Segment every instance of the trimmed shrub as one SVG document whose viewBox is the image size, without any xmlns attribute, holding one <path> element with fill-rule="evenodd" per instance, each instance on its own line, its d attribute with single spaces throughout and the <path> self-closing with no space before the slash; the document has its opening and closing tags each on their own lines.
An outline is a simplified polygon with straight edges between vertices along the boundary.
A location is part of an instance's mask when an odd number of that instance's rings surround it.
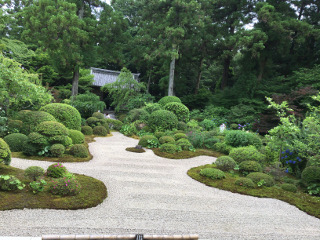
<svg viewBox="0 0 320 240">
<path fill-rule="evenodd" d="M 199 127 L 200 126 L 207 131 L 208 131 L 212 130 L 216 128 L 216 124 L 213 120 L 205 119 L 199 123 Z"/>
<path fill-rule="evenodd" d="M 171 153 L 172 154 L 177 152 L 178 150 L 177 146 L 174 144 L 168 143 L 166 143 L 160 146 L 160 151 L 163 152 Z"/>
<path fill-rule="evenodd" d="M 227 171 L 232 170 L 236 167 L 236 163 L 231 157 L 227 156 L 222 156 L 216 159 L 215 163 L 217 167 L 218 168 L 223 171 Z"/>
<path fill-rule="evenodd" d="M 262 144 L 262 142 L 258 135 L 251 133 L 239 130 L 230 130 L 232 131 L 227 131 L 225 138 L 225 143 L 233 147 L 242 147 L 252 145 L 256 147 L 257 149 L 261 148 Z"/>
<path fill-rule="evenodd" d="M 165 133 L 163 132 L 158 132 L 160 131 L 154 133 L 155 137 L 157 137 L 159 139 L 164 136 L 165 136 Z"/>
<path fill-rule="evenodd" d="M 138 145 L 141 145 L 143 147 L 147 147 L 148 145 L 148 140 L 153 140 L 158 141 L 158 140 L 155 136 L 151 135 L 145 135 L 141 137 L 139 141 Z"/>
<path fill-rule="evenodd" d="M 11 151 L 14 152 L 19 152 L 23 150 L 23 145 L 28 139 L 29 138 L 25 135 L 20 133 L 13 133 L 4 137 L 4 141 L 9 145 Z"/>
<path fill-rule="evenodd" d="M 47 137 L 51 137 L 59 135 L 63 136 L 67 136 L 68 134 L 68 129 L 61 123 L 53 121 L 46 121 L 41 123 L 37 126 L 35 131 L 40 134 Z"/>
<path fill-rule="evenodd" d="M 217 151 L 225 154 L 229 154 L 232 149 L 233 149 L 232 146 L 227 145 L 225 142 L 216 142 L 218 143 L 214 144 L 213 149 Z"/>
<path fill-rule="evenodd" d="M 181 147 L 182 150 L 189 150 L 192 146 L 193 148 L 193 146 L 188 139 L 182 138 L 180 139 L 177 141 L 176 140 L 176 145 Z"/>
<path fill-rule="evenodd" d="M 89 117 L 86 121 L 86 122 L 90 127 L 94 128 L 96 126 L 100 126 L 101 124 L 101 123 L 100 119 L 99 119 L 95 117 Z"/>
<path fill-rule="evenodd" d="M 241 178 L 238 178 L 235 182 L 235 184 L 241 186 L 249 188 L 255 188 L 255 183 L 249 178 L 239 177 Z"/>
<path fill-rule="evenodd" d="M 51 156 L 56 157 L 62 157 L 65 151 L 65 147 L 61 144 L 53 144 L 50 148 L 50 150 Z"/>
<path fill-rule="evenodd" d="M 85 137 L 83 133 L 77 130 L 69 129 L 68 132 L 69 137 L 72 139 L 72 143 L 75 144 L 80 144 L 84 143 L 85 139 Z"/>
<path fill-rule="evenodd" d="M 53 195 L 68 196 L 72 196 L 76 195 L 80 193 L 81 187 L 80 183 L 74 178 L 70 178 L 64 177 L 65 178 L 60 178 L 56 180 L 53 180 L 49 185 L 49 190 Z"/>
<path fill-rule="evenodd" d="M 150 115 L 145 109 L 139 108 L 141 109 L 133 109 L 129 111 L 126 117 L 125 122 L 130 123 L 138 120 L 147 121 Z"/>
<path fill-rule="evenodd" d="M 181 103 L 181 101 L 178 97 L 174 96 L 164 96 L 166 97 L 162 97 L 158 102 L 158 104 L 159 104 L 164 107 L 167 103 L 174 102 Z"/>
<path fill-rule="evenodd" d="M 319 184 L 320 182 L 320 167 L 318 166 L 308 166 L 310 167 L 306 167 L 302 172 L 301 176 L 302 182 L 308 185 L 313 184 Z"/>
<path fill-rule="evenodd" d="M 100 119 L 104 119 L 105 118 L 103 113 L 99 112 L 95 112 L 92 114 L 92 118 L 93 117 Z"/>
<path fill-rule="evenodd" d="M 184 131 L 184 133 L 187 129 L 187 124 L 185 122 L 179 121 L 177 125 L 177 129 L 180 130 Z"/>
<path fill-rule="evenodd" d="M 107 129 L 103 126 L 97 126 L 93 128 L 93 133 L 94 135 L 103 136 L 107 136 L 108 134 L 108 133 Z"/>
<path fill-rule="evenodd" d="M 111 118 L 108 118 L 104 119 L 105 122 L 109 124 L 109 129 L 113 129 L 119 131 L 121 128 L 123 124 L 120 120 L 110 119 Z"/>
<path fill-rule="evenodd" d="M 270 187 L 274 185 L 275 183 L 274 184 L 274 179 L 270 176 L 264 173 L 257 172 L 253 172 L 249 174 L 248 173 L 247 178 L 251 179 L 254 183 L 257 183 L 263 180 L 264 180 L 264 186 Z"/>
<path fill-rule="evenodd" d="M 255 172 L 260 172 L 262 171 L 262 167 L 261 166 L 258 162 L 254 161 L 244 161 L 239 164 L 239 170 L 241 173 L 248 172 L 246 173 Z"/>
<path fill-rule="evenodd" d="M 218 169 L 212 168 L 203 168 L 205 169 L 201 169 L 200 174 L 202 176 L 208 177 L 215 180 L 216 179 L 222 179 L 226 177 L 224 172 Z"/>
<path fill-rule="evenodd" d="M 47 112 L 54 116 L 57 121 L 63 124 L 69 129 L 81 130 L 81 116 L 78 110 L 75 108 L 67 104 L 57 103 L 52 103 L 42 107 L 40 110 L 43 111 Z"/>
<path fill-rule="evenodd" d="M 176 133 L 175 135 L 174 133 L 174 138 L 176 141 L 183 138 L 187 139 L 187 135 L 184 133 Z"/>
<path fill-rule="evenodd" d="M 22 148 L 23 153 L 30 156 L 35 155 L 36 155 L 47 146 L 49 146 L 49 144 L 48 139 L 44 136 L 38 133 L 34 132 L 33 132 L 28 135 L 28 139 L 23 145 L 23 150 Z"/>
<path fill-rule="evenodd" d="M 21 132 L 23 128 L 23 122 L 21 120 L 17 120 L 9 119 L 8 122 L 8 128 L 9 132 Z"/>
<path fill-rule="evenodd" d="M 10 175 L 0 175 L 0 190 L 7 191 L 14 191 L 20 189 L 18 190 L 22 190 L 25 186 L 17 177 Z"/>
<path fill-rule="evenodd" d="M 233 158 L 237 163 L 240 163 L 244 161 L 254 161 L 263 162 L 265 158 L 265 156 L 258 151 L 254 146 L 246 146 L 248 147 L 243 147 L 235 148 L 231 150 L 229 156 Z"/>
<path fill-rule="evenodd" d="M 307 167 L 312 166 L 316 166 L 320 167 L 320 155 L 317 155 L 313 156 L 309 158 L 308 159 L 306 166 Z"/>
<path fill-rule="evenodd" d="M 221 141 L 217 138 L 215 137 L 211 137 L 209 138 L 205 138 L 204 141 L 204 146 L 209 149 L 215 149 L 215 144 Z"/>
<path fill-rule="evenodd" d="M 76 157 L 85 158 L 89 156 L 89 153 L 87 147 L 82 144 L 77 144 L 73 145 L 70 149 L 70 154 Z"/>
<path fill-rule="evenodd" d="M 175 143 L 175 139 L 173 137 L 169 136 L 161 136 L 159 140 L 160 144 L 169 143 L 174 144 Z"/>
<path fill-rule="evenodd" d="M 32 166 L 25 169 L 24 174 L 24 176 L 32 180 L 32 181 L 36 181 L 39 177 L 43 176 L 45 172 L 44 169 L 38 166 Z"/>
<path fill-rule="evenodd" d="M 297 192 L 297 187 L 293 184 L 285 183 L 281 185 L 281 187 L 283 190 L 295 193 Z"/>
<path fill-rule="evenodd" d="M 7 165 L 10 165 L 11 161 L 11 152 L 9 146 L 4 140 L 0 138 L 0 163 L 3 163 Z"/>
<path fill-rule="evenodd" d="M 171 103 L 167 103 L 164 107 L 164 109 L 172 112 L 177 116 L 178 120 L 179 121 L 188 122 L 189 120 L 189 110 L 184 104 L 176 102 L 169 102 Z"/>
<path fill-rule="evenodd" d="M 93 130 L 92 127 L 88 126 L 82 126 L 81 128 L 81 132 L 85 135 L 92 135 L 93 134 Z"/>
<path fill-rule="evenodd" d="M 110 132 L 109 125 L 110 124 L 105 121 L 105 120 L 101 120 L 101 126 L 105 127 L 105 130 L 106 128 L 108 135 Z"/>
<path fill-rule="evenodd" d="M 47 168 L 47 170 L 46 175 L 53 178 L 61 178 L 65 176 L 68 172 L 65 166 L 62 165 L 62 163 L 56 163 L 51 165 Z"/>
<path fill-rule="evenodd" d="M 147 103 L 145 107 L 143 108 L 150 114 L 155 111 L 160 110 L 162 110 L 162 108 L 160 104 L 156 103 Z"/>
<path fill-rule="evenodd" d="M 175 114 L 169 111 L 165 110 L 160 110 L 153 112 L 150 116 L 148 121 L 148 125 L 153 131 L 158 130 L 171 130 L 177 126 L 178 122 L 178 120 Z"/>
</svg>

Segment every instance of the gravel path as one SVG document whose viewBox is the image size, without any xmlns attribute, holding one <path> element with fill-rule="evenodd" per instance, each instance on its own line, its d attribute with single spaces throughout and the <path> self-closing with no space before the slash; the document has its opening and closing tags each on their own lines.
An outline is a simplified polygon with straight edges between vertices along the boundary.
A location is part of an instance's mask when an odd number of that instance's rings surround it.
<svg viewBox="0 0 320 240">
<path fill-rule="evenodd" d="M 94 208 L 82 210 L 35 210 L 29 209 L 4 211 L 0 212 L 0 236 L 39 236 L 49 234 L 117 234 L 199 234 L 200 239 L 320 239 L 320 220 L 307 214 L 288 204 L 278 200 L 270 199 L 262 199 L 232 193 L 208 187 L 191 179 L 185 172 L 192 167 L 213 162 L 215 158 L 203 156 L 191 159 L 179 160 L 165 159 L 155 156 L 151 150 L 141 154 L 124 151 L 126 147 L 132 147 L 137 144 L 137 140 L 126 137 L 119 133 L 115 132 L 113 137 L 107 138 L 96 138 L 96 142 L 90 144 L 90 150 L 94 157 L 89 163 L 65 163 L 66 167 L 72 172 L 85 174 L 101 180 L 106 184 L 109 196 L 102 204 Z M 51 163 L 47 162 L 13 159 L 12 166 L 24 169 L 33 165 L 48 167 Z"/>
</svg>

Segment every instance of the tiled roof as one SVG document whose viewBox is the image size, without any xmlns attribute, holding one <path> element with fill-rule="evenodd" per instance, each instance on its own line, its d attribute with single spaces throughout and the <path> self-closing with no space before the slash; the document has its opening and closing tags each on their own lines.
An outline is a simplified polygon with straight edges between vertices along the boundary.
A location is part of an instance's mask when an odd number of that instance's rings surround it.
<svg viewBox="0 0 320 240">
<path fill-rule="evenodd" d="M 120 71 L 115 71 L 103 69 L 95 68 L 91 68 L 91 74 L 95 75 L 94 76 L 94 81 L 93 86 L 99 86 L 99 87 L 103 86 L 108 83 L 112 83 L 116 81 L 117 78 L 120 73 Z M 138 81 L 139 75 L 141 74 L 137 73 L 133 73 L 134 79 Z"/>
</svg>

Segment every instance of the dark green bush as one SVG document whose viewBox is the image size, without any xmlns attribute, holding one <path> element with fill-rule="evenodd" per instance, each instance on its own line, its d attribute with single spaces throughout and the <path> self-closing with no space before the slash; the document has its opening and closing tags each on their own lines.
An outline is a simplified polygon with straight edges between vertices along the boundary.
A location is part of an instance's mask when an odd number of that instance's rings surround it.
<svg viewBox="0 0 320 240">
<path fill-rule="evenodd" d="M 96 126 L 100 126 L 101 124 L 101 123 L 100 119 L 99 119 L 95 117 L 89 117 L 86 121 L 89 126 L 93 128 Z"/>
<path fill-rule="evenodd" d="M 10 175 L 0 175 L 0 190 L 7 191 L 14 191 L 20 189 L 18 190 L 22 190 L 25 186 L 17 177 Z"/>
<path fill-rule="evenodd" d="M 281 185 L 281 187 L 283 190 L 295 193 L 297 192 L 297 187 L 293 184 L 285 183 Z"/>
<path fill-rule="evenodd" d="M 104 121 L 109 124 L 109 129 L 113 129 L 119 131 L 121 128 L 123 124 L 120 120 L 110 119 L 111 118 L 106 118 Z"/>
<path fill-rule="evenodd" d="M 47 169 L 46 175 L 50 177 L 57 178 L 61 178 L 65 176 L 68 172 L 65 166 L 64 167 L 62 163 L 57 163 L 50 165 Z"/>
<path fill-rule="evenodd" d="M 137 133 L 137 130 L 134 124 L 132 123 L 130 124 L 126 124 L 122 125 L 121 129 L 120 130 L 121 133 L 127 136 L 131 136 Z"/>
<path fill-rule="evenodd" d="M 23 122 L 20 120 L 18 120 L 8 119 L 8 131 L 11 132 L 21 132 L 23 128 Z"/>
<path fill-rule="evenodd" d="M 256 147 L 257 149 L 261 148 L 262 144 L 262 142 L 258 135 L 252 133 L 239 130 L 230 130 L 232 131 L 227 131 L 225 138 L 225 143 L 233 147 L 240 147 L 252 145 Z"/>
<path fill-rule="evenodd" d="M 171 153 L 172 154 L 177 152 L 178 150 L 177 146 L 174 144 L 168 143 L 164 143 L 166 144 L 162 144 L 160 147 L 160 151 L 163 152 Z"/>
<path fill-rule="evenodd" d="M 11 153 L 10 149 L 8 145 L 4 140 L 0 138 L 0 163 L 3 163 L 7 165 L 10 165 L 11 159 Z"/>
<path fill-rule="evenodd" d="M 218 168 L 223 171 L 227 171 L 232 170 L 236 167 L 236 162 L 230 157 L 226 156 L 222 156 L 216 159 L 215 163 L 217 167 Z"/>
<path fill-rule="evenodd" d="M 213 149 L 217 151 L 225 154 L 229 154 L 232 149 L 233 149 L 232 146 L 228 145 L 224 142 L 218 142 L 215 144 L 214 145 Z"/>
<path fill-rule="evenodd" d="M 52 181 L 49 185 L 49 190 L 53 195 L 68 196 L 72 196 L 76 195 L 80 193 L 81 187 L 80 183 L 74 178 L 70 178 L 64 177 L 65 178 L 60 178 Z"/>
<path fill-rule="evenodd" d="M 224 172 L 218 169 L 212 168 L 203 168 L 205 169 L 201 169 L 200 174 L 202 176 L 208 177 L 215 180 L 216 179 L 222 179 L 226 177 Z"/>
<path fill-rule="evenodd" d="M 167 130 L 171 130 L 177 126 L 178 122 L 178 120 L 175 114 L 169 111 L 165 110 L 160 110 L 153 112 L 150 116 L 148 121 L 148 125 L 153 131 L 160 130 L 164 131 Z"/>
<path fill-rule="evenodd" d="M 229 155 L 238 163 L 240 163 L 244 161 L 256 161 L 261 163 L 265 160 L 265 156 L 258 151 L 254 146 L 246 146 L 248 147 L 243 147 L 235 148 L 231 150 Z"/>
<path fill-rule="evenodd" d="M 167 103 L 174 102 L 181 103 L 181 101 L 178 97 L 174 96 L 164 96 L 166 97 L 162 97 L 158 102 L 158 104 L 160 104 L 163 108 Z"/>
<path fill-rule="evenodd" d="M 147 103 L 145 107 L 143 108 L 150 114 L 155 111 L 160 110 L 162 110 L 162 108 L 160 104 L 156 103 Z"/>
<path fill-rule="evenodd" d="M 29 156 L 37 155 L 38 153 L 46 147 L 49 146 L 49 142 L 47 138 L 39 133 L 33 132 L 29 134 L 28 137 L 27 141 L 23 144 L 22 149 L 23 153 Z"/>
<path fill-rule="evenodd" d="M 215 144 L 219 142 L 220 140 L 216 137 L 213 137 L 209 138 L 205 138 L 204 141 L 204 146 L 209 149 L 215 149 Z"/>
<path fill-rule="evenodd" d="M 263 186 L 265 186 L 270 187 L 274 185 L 274 180 L 271 176 L 264 173 L 258 172 L 253 172 L 249 174 L 248 173 L 247 178 L 251 179 L 254 183 L 257 183 L 263 180 L 264 180 L 264 182 Z"/>
<path fill-rule="evenodd" d="M 59 135 L 62 136 L 68 136 L 68 129 L 62 124 L 58 122 L 50 121 L 45 121 L 47 122 L 43 122 L 37 125 L 35 132 L 47 137 L 51 137 Z"/>
<path fill-rule="evenodd" d="M 93 133 L 94 135 L 103 136 L 107 136 L 108 134 L 108 133 L 107 129 L 103 126 L 97 126 L 93 128 Z"/>
<path fill-rule="evenodd" d="M 104 119 L 105 118 L 103 113 L 99 112 L 95 112 L 92 114 L 92 118 L 93 117 L 100 119 Z"/>
<path fill-rule="evenodd" d="M 174 138 L 176 141 L 183 138 L 187 139 L 187 135 L 184 133 L 175 133 L 174 136 Z"/>
<path fill-rule="evenodd" d="M 316 156 L 309 157 L 307 162 L 306 167 L 313 166 L 319 166 L 320 168 L 320 155 L 314 155 Z"/>
<path fill-rule="evenodd" d="M 101 121 L 101 126 L 105 127 L 105 130 L 106 128 L 108 135 L 110 132 L 109 125 L 110 124 L 105 121 L 105 120 L 101 120 L 102 122 Z"/>
<path fill-rule="evenodd" d="M 23 150 L 23 145 L 28 139 L 29 138 L 25 135 L 20 133 L 13 133 L 4 137 L 4 141 L 9 145 L 11 151 L 14 152 L 19 152 Z"/>
<path fill-rule="evenodd" d="M 155 136 L 151 135 L 145 135 L 141 137 L 139 141 L 138 145 L 140 145 L 144 147 L 147 147 L 148 145 L 148 140 L 153 140 L 158 141 L 158 140 Z"/>
<path fill-rule="evenodd" d="M 176 102 L 169 102 L 171 103 L 167 103 L 164 107 L 164 109 L 172 112 L 177 116 L 178 120 L 179 121 L 188 122 L 189 120 L 189 110 L 184 104 Z"/>
<path fill-rule="evenodd" d="M 310 167 L 306 167 L 302 172 L 301 176 L 302 182 L 308 185 L 315 184 L 319 184 L 320 182 L 320 167 L 318 166 L 308 166 Z"/>
<path fill-rule="evenodd" d="M 35 181 L 40 177 L 44 175 L 45 172 L 44 169 L 38 166 L 31 166 L 26 169 L 25 168 L 24 175 L 25 176 L 30 179 L 30 180 Z"/>
<path fill-rule="evenodd" d="M 81 116 L 78 110 L 75 108 L 67 104 L 57 103 L 51 103 L 41 108 L 40 110 L 43 111 L 50 113 L 57 121 L 63 124 L 69 129 L 81 130 Z"/>
<path fill-rule="evenodd" d="M 175 139 L 173 137 L 169 136 L 161 136 L 159 140 L 160 144 L 169 143 L 174 144 L 175 143 Z"/>
<path fill-rule="evenodd" d="M 81 128 L 81 132 L 85 135 L 92 135 L 93 134 L 93 130 L 92 127 L 88 126 L 82 126 Z"/>
<path fill-rule="evenodd" d="M 234 130 L 238 130 L 238 126 L 239 128 L 238 124 L 232 123 L 234 124 L 230 124 L 230 129 Z M 245 177 L 244 179 L 246 179 Z"/>
<path fill-rule="evenodd" d="M 68 132 L 69 137 L 72 139 L 72 143 L 75 144 L 80 144 L 84 143 L 85 139 L 85 137 L 83 133 L 77 130 L 69 129 Z"/>
<path fill-rule="evenodd" d="M 65 151 L 65 147 L 61 144 L 53 144 L 50 148 L 50 153 L 52 157 L 62 157 Z"/>
<path fill-rule="evenodd" d="M 165 133 L 163 132 L 158 132 L 160 131 L 154 133 L 155 137 L 157 137 L 159 139 L 164 136 L 165 136 Z"/>
<path fill-rule="evenodd" d="M 184 133 L 187 129 L 187 124 L 185 122 L 179 121 L 177 125 L 177 129 L 180 130 L 184 131 Z"/>
<path fill-rule="evenodd" d="M 182 150 L 191 150 L 189 149 L 193 147 L 193 146 L 188 139 L 184 138 L 179 139 L 177 142 L 176 140 L 176 145 L 181 147 Z"/>
<path fill-rule="evenodd" d="M 254 182 L 251 179 L 247 178 L 242 177 L 238 178 L 235 182 L 235 184 L 241 186 L 249 188 L 254 188 L 256 186 Z"/>
<path fill-rule="evenodd" d="M 139 108 L 141 109 L 133 109 L 129 111 L 125 120 L 126 123 L 131 123 L 137 120 L 141 120 L 147 122 L 148 119 L 150 115 L 145 109 Z"/>
<path fill-rule="evenodd" d="M 239 170 L 241 173 L 248 172 L 246 173 L 255 172 L 260 172 L 262 171 L 262 167 L 261 166 L 258 162 L 254 161 L 244 161 L 239 164 Z"/>
<path fill-rule="evenodd" d="M 89 153 L 87 147 L 82 144 L 77 144 L 73 145 L 70 149 L 70 154 L 76 157 L 85 158 L 89 156 Z"/>
<path fill-rule="evenodd" d="M 201 126 L 204 130 L 209 131 L 214 129 L 218 126 L 216 126 L 216 122 L 212 121 L 214 120 L 204 119 L 203 121 L 199 122 L 199 126 Z"/>
</svg>

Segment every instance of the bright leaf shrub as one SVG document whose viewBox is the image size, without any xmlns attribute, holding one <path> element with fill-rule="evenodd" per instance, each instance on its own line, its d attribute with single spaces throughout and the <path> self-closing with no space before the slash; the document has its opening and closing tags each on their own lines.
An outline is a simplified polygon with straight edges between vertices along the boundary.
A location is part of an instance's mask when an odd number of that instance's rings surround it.
<svg viewBox="0 0 320 240">
<path fill-rule="evenodd" d="M 88 125 L 89 126 L 93 128 L 96 126 L 100 126 L 101 124 L 101 120 L 95 117 L 89 117 L 86 121 L 86 122 Z"/>
<path fill-rule="evenodd" d="M 88 154 L 88 149 L 82 144 L 76 144 L 72 146 L 69 151 L 70 151 L 70 154 L 76 157 L 84 158 L 88 157 L 89 153 Z"/>
<path fill-rule="evenodd" d="M 264 173 L 258 172 L 253 172 L 249 174 L 248 173 L 247 178 L 251 179 L 254 183 L 257 183 L 263 180 L 264 182 L 264 184 L 262 185 L 269 187 L 273 186 L 275 184 L 274 180 L 271 176 Z"/>
<path fill-rule="evenodd" d="M 295 193 L 297 192 L 297 187 L 293 184 L 285 183 L 281 185 L 281 187 L 283 190 Z"/>
<path fill-rule="evenodd" d="M 256 147 L 257 149 L 261 148 L 262 144 L 262 142 L 260 138 L 256 134 L 239 130 L 230 130 L 232 131 L 227 131 L 225 138 L 225 143 L 233 147 L 242 147 L 252 145 Z"/>
<path fill-rule="evenodd" d="M 162 97 L 158 102 L 158 104 L 159 104 L 164 107 L 164 106 L 168 103 L 174 102 L 181 103 L 181 101 L 178 97 L 174 96 L 164 96 L 166 97 Z"/>
<path fill-rule="evenodd" d="M 176 141 L 183 138 L 187 139 L 187 135 L 184 133 L 176 133 L 175 135 L 174 133 L 174 138 Z"/>
<path fill-rule="evenodd" d="M 261 166 L 258 162 L 254 161 L 244 161 L 239 164 L 239 170 L 241 173 L 248 172 L 246 173 L 255 172 L 260 172 L 262 171 L 262 167 Z"/>
<path fill-rule="evenodd" d="M 208 131 L 212 130 L 216 128 L 216 124 L 213 120 L 205 119 L 199 123 L 199 127 L 200 125 L 204 130 Z"/>
<path fill-rule="evenodd" d="M 14 191 L 20 189 L 18 190 L 22 190 L 25 186 L 18 178 L 12 175 L 0 175 L 0 190 L 7 191 Z"/>
<path fill-rule="evenodd" d="M 131 136 L 137 133 L 137 130 L 134 124 L 132 123 L 130 124 L 126 124 L 122 125 L 121 129 L 120 130 L 121 133 L 127 136 Z"/>
<path fill-rule="evenodd" d="M 92 127 L 88 126 L 82 126 L 81 128 L 81 132 L 85 135 L 92 135 L 93 134 L 93 130 Z"/>
<path fill-rule="evenodd" d="M 93 117 L 100 119 L 104 119 L 104 114 L 100 112 L 95 112 L 92 114 L 92 118 Z"/>
<path fill-rule="evenodd" d="M 14 152 L 19 152 L 23 150 L 23 145 L 28 139 L 29 138 L 25 135 L 20 133 L 13 133 L 4 137 L 4 141 L 9 145 L 11 151 Z"/>
<path fill-rule="evenodd" d="M 151 135 L 145 135 L 141 137 L 139 141 L 138 145 L 141 145 L 143 147 L 147 147 L 148 145 L 148 140 L 153 140 L 158 141 L 158 140 L 155 136 Z"/>
<path fill-rule="evenodd" d="M 318 166 L 310 166 L 308 167 L 307 167 L 302 171 L 301 176 L 302 182 L 306 184 L 307 185 L 316 184 L 320 184 L 320 167 Z"/>
<path fill-rule="evenodd" d="M 68 136 L 72 139 L 72 143 L 75 144 L 80 144 L 84 143 L 85 139 L 85 137 L 83 133 L 77 130 L 69 129 L 68 132 Z"/>
<path fill-rule="evenodd" d="M 45 121 L 47 122 L 43 122 L 38 125 L 37 126 L 35 131 L 40 134 L 47 137 L 51 137 L 59 135 L 62 136 L 67 136 L 68 134 L 68 129 L 62 124 L 58 122 L 52 121 Z"/>
<path fill-rule="evenodd" d="M 160 151 L 163 152 L 171 153 L 172 154 L 177 152 L 178 150 L 177 146 L 174 144 L 168 143 L 164 143 L 166 144 L 162 144 L 160 147 Z"/>
<path fill-rule="evenodd" d="M 94 135 L 103 136 L 107 136 L 108 134 L 108 130 L 103 126 L 95 126 L 93 129 L 93 133 Z"/>
<path fill-rule="evenodd" d="M 208 177 L 214 180 L 217 179 L 222 179 L 226 177 L 224 172 L 218 169 L 212 168 L 203 168 L 205 169 L 201 169 L 200 174 L 202 176 Z"/>
<path fill-rule="evenodd" d="M 174 144 L 175 143 L 175 139 L 173 137 L 169 136 L 163 136 L 159 138 L 159 140 L 160 144 L 169 143 Z"/>
<path fill-rule="evenodd" d="M 10 165 L 11 159 L 11 153 L 10 149 L 8 145 L 4 140 L 0 138 L 0 163 L 3 163 L 7 165 Z"/>
<path fill-rule="evenodd" d="M 143 108 L 150 114 L 155 111 L 160 110 L 162 109 L 161 105 L 157 103 L 147 103 L 145 107 Z"/>
<path fill-rule="evenodd" d="M 253 161 L 262 162 L 265 160 L 265 156 L 258 151 L 254 146 L 246 146 L 248 147 L 243 147 L 233 148 L 230 152 L 229 156 L 233 158 L 237 163 L 240 163 L 244 161 Z"/>
<path fill-rule="evenodd" d="M 80 183 L 74 178 L 70 178 L 64 177 L 65 178 L 61 178 L 54 180 L 53 179 L 49 185 L 49 190 L 53 195 L 68 196 L 72 196 L 76 195 L 80 193 L 81 187 Z"/>
<path fill-rule="evenodd" d="M 33 181 L 35 181 L 39 178 L 44 175 L 45 172 L 44 169 L 38 166 L 31 166 L 26 169 L 25 168 L 24 175 L 25 176 Z"/>
<path fill-rule="evenodd" d="M 178 122 L 178 120 L 175 114 L 169 111 L 165 110 L 159 110 L 154 112 L 150 115 L 150 116 L 148 120 L 148 125 L 153 131 L 157 130 L 161 130 L 163 131 L 167 130 L 171 130 L 177 126 Z"/>
<path fill-rule="evenodd" d="M 176 145 L 181 147 L 182 150 L 191 150 L 189 149 L 193 147 L 193 146 L 188 139 L 184 138 L 179 139 L 177 142 L 176 140 Z"/>
<path fill-rule="evenodd" d="M 50 153 L 52 157 L 62 157 L 65 151 L 65 147 L 61 144 L 53 144 L 50 148 Z"/>
<path fill-rule="evenodd" d="M 179 121 L 188 122 L 189 120 L 189 110 L 184 104 L 176 102 L 169 102 L 171 103 L 167 103 L 164 107 L 164 109 L 172 112 L 177 116 L 178 120 Z"/>
<path fill-rule="evenodd" d="M 51 165 L 47 168 L 47 170 L 46 175 L 53 178 L 61 178 L 65 176 L 68 172 L 65 166 L 62 165 L 62 163 L 56 163 Z"/>
<path fill-rule="evenodd" d="M 57 103 L 52 103 L 42 107 L 40 110 L 43 111 L 47 112 L 54 116 L 57 121 L 63 124 L 69 129 L 81 130 L 81 116 L 78 110 L 75 108 L 67 104 Z"/>
<path fill-rule="evenodd" d="M 217 168 L 223 171 L 227 171 L 232 170 L 236 167 L 236 163 L 231 157 L 227 156 L 222 156 L 216 159 L 218 160 L 215 161 L 216 167 L 217 165 Z"/>
<path fill-rule="evenodd" d="M 224 142 L 216 142 L 218 143 L 214 144 L 213 149 L 217 151 L 225 154 L 229 154 L 233 148 L 232 146 L 228 145 Z"/>
<path fill-rule="evenodd" d="M 255 183 L 249 178 L 239 177 L 241 178 L 238 178 L 235 182 L 235 184 L 243 187 L 251 188 L 255 188 Z"/>
</svg>

